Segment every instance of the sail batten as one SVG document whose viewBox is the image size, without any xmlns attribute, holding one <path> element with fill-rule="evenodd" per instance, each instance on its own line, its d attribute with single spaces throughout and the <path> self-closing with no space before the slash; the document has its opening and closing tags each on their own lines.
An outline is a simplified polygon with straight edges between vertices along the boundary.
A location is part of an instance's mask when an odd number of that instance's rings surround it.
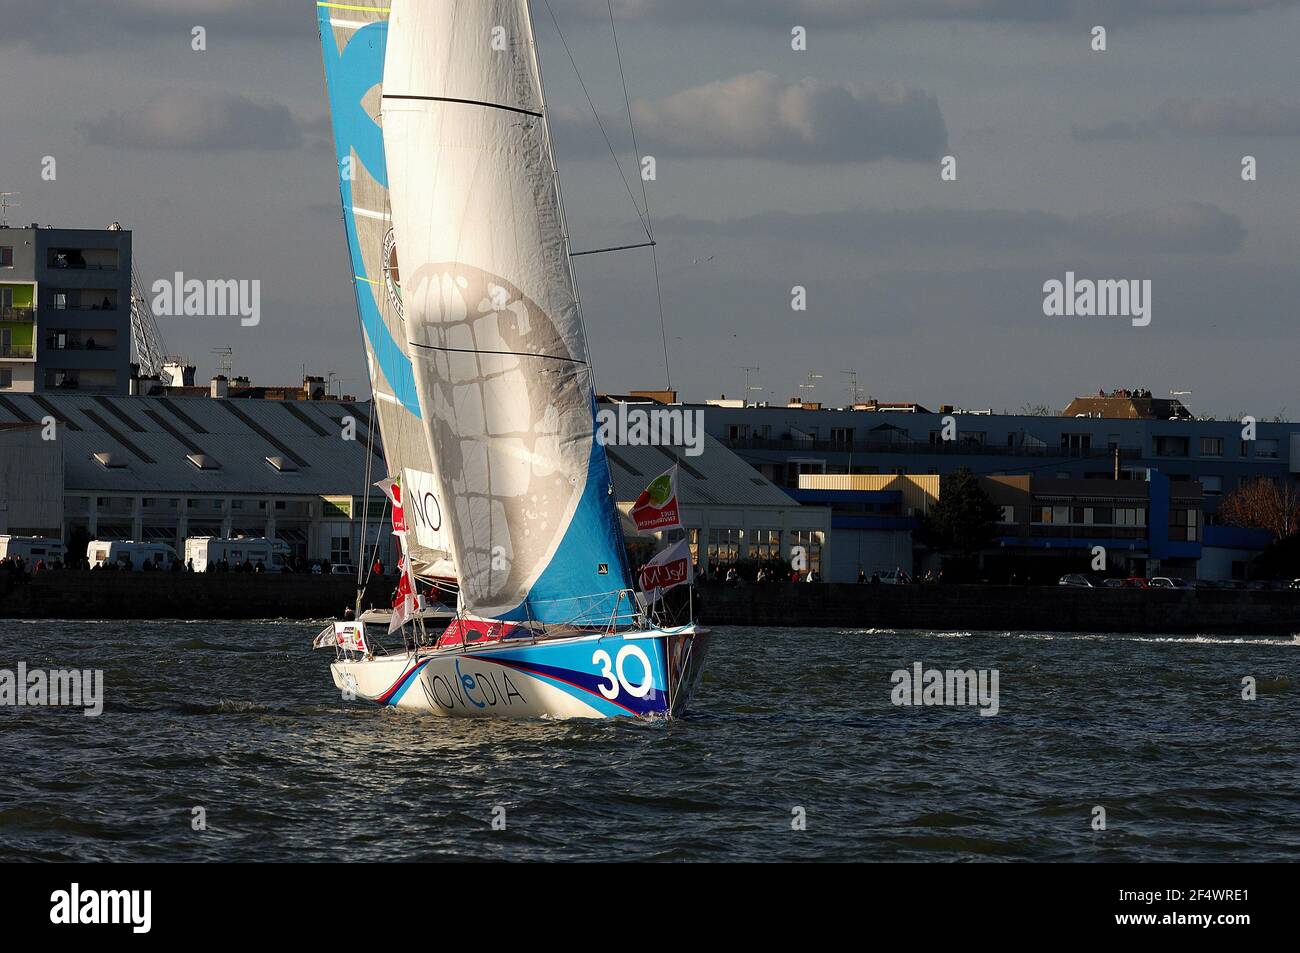
<svg viewBox="0 0 1300 953">
<path fill-rule="evenodd" d="M 594 386 L 555 175 L 527 4 L 522 0 L 398 0 L 392 6 L 382 101 L 393 227 L 402 253 L 406 340 L 423 415 L 423 427 L 445 501 L 466 611 L 484 618 L 548 623 L 609 624 L 631 584 L 604 451 L 595 440 Z"/>
</svg>

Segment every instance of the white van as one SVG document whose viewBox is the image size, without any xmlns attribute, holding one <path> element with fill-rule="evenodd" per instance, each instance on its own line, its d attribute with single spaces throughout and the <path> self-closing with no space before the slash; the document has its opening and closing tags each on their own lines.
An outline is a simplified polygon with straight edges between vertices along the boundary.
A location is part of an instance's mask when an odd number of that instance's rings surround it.
<svg viewBox="0 0 1300 953">
<path fill-rule="evenodd" d="M 42 559 L 47 566 L 56 560 L 63 560 L 65 555 L 65 547 L 61 540 L 50 538 L 0 535 L 0 558 L 9 557 L 21 557 L 30 568 Z"/>
<path fill-rule="evenodd" d="M 282 541 L 256 537 L 230 538 L 206 537 L 191 537 L 186 540 L 185 547 L 186 561 L 192 561 L 194 572 L 206 572 L 210 565 L 215 569 L 222 559 L 227 560 L 231 571 L 247 560 L 255 569 L 260 561 L 266 573 L 278 573 L 287 571 L 291 552 L 287 544 Z"/>
<path fill-rule="evenodd" d="M 129 558 L 133 571 L 142 571 L 146 562 L 151 563 L 155 569 L 170 570 L 177 553 L 172 546 L 160 543 L 116 540 L 108 541 L 94 540 L 87 545 L 87 559 L 91 568 L 100 567 L 113 563 L 123 564 Z"/>
</svg>

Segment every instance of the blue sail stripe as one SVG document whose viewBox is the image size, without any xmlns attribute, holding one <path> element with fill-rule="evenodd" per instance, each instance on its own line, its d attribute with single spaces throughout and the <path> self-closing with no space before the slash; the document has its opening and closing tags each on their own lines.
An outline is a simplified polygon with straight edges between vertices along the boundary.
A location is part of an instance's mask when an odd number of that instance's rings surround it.
<svg viewBox="0 0 1300 953">
<path fill-rule="evenodd" d="M 382 131 L 362 105 L 367 93 L 382 82 L 388 24 L 380 20 L 356 30 L 340 53 L 337 48 L 328 8 L 317 8 L 338 165 L 340 172 L 340 193 L 354 275 L 374 282 L 377 277 L 367 274 L 358 236 L 351 181 L 341 173 L 344 163 L 354 152 L 367 171 L 383 188 L 389 187 Z M 402 344 L 393 338 L 381 314 L 374 289 L 354 279 L 359 318 L 376 363 L 400 404 L 417 419 L 422 417 L 411 362 Z"/>
</svg>

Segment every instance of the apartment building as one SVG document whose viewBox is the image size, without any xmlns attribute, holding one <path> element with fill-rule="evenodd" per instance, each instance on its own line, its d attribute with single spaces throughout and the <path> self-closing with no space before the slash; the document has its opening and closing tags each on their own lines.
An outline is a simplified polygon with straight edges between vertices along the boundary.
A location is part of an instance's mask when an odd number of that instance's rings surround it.
<svg viewBox="0 0 1300 953">
<path fill-rule="evenodd" d="M 128 393 L 132 349 L 130 312 L 132 280 L 131 233 L 115 225 L 103 230 L 40 227 L 35 224 L 25 228 L 0 227 L 0 393 L 75 393 L 122 396 Z"/>
</svg>

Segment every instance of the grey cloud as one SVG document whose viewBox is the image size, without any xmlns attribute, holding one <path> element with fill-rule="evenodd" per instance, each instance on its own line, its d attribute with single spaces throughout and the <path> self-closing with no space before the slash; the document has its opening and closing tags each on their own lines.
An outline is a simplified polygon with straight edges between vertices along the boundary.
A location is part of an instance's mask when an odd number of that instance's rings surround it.
<svg viewBox="0 0 1300 953">
<path fill-rule="evenodd" d="M 209 32 L 209 50 L 219 46 L 221 34 L 243 38 L 266 37 L 282 38 L 299 34 L 314 38 L 314 5 L 278 0 L 183 0 L 81 0 L 0 0 L 0 46 L 22 43 L 43 52 L 69 52 L 91 47 L 116 46 L 141 38 L 155 39 L 169 35 L 188 50 L 192 27 L 202 26 Z"/>
<path fill-rule="evenodd" d="M 1114 121 L 1098 127 L 1075 127 L 1072 132 L 1074 138 L 1079 141 L 1128 140 L 1153 137 L 1165 133 L 1190 136 L 1239 136 L 1284 137 L 1300 136 L 1300 103 L 1268 98 L 1236 98 L 1230 99 L 1178 98 L 1167 100 L 1154 110 L 1150 117 L 1139 121 Z"/>
<path fill-rule="evenodd" d="M 1236 15 L 1296 6 L 1300 0 L 709 0 L 614 0 L 615 13 L 618 17 L 670 21 L 713 21 L 731 24 L 828 26 L 861 29 L 890 20 L 937 20 L 1070 21 L 1103 15 L 1118 23 L 1177 16 Z M 557 4 L 567 13 L 606 21 L 609 14 L 604 0 L 565 0 Z"/>
<path fill-rule="evenodd" d="M 662 220 L 658 230 L 692 237 L 777 240 L 799 246 L 832 246 L 852 253 L 923 249 L 927 251 L 965 249 L 977 252 L 1002 252 L 1062 248 L 1101 253 L 1226 254 L 1239 250 L 1247 233 L 1239 218 L 1212 205 L 1191 203 L 1144 211 L 1070 217 L 1043 211 L 938 209 L 893 210 L 852 210 L 818 213 L 769 212 L 727 221 L 706 221 L 678 216 Z"/>
<path fill-rule="evenodd" d="M 867 87 L 809 79 L 794 82 L 760 71 L 689 88 L 658 100 L 637 100 L 631 105 L 643 153 L 684 157 L 764 158 L 796 163 L 852 163 L 888 159 L 927 161 L 937 159 L 947 147 L 947 129 L 936 98 L 931 93 L 900 86 Z M 556 119 L 557 137 L 562 153 L 589 154 L 606 151 L 592 121 L 564 115 Z M 622 122 L 605 121 L 606 129 L 621 129 Z"/>
<path fill-rule="evenodd" d="M 269 100 L 256 100 L 225 92 L 188 90 L 171 90 L 143 104 L 81 125 L 78 129 L 87 143 L 133 149 L 156 149 L 190 151 L 280 150 L 298 148 L 304 141 L 303 129 L 285 105 Z"/>
<path fill-rule="evenodd" d="M 1159 127 L 1175 132 L 1194 135 L 1300 136 L 1300 104 L 1282 102 L 1275 99 L 1239 99 L 1217 100 L 1195 99 L 1174 99 L 1166 102 L 1160 107 L 1153 121 Z"/>
</svg>

